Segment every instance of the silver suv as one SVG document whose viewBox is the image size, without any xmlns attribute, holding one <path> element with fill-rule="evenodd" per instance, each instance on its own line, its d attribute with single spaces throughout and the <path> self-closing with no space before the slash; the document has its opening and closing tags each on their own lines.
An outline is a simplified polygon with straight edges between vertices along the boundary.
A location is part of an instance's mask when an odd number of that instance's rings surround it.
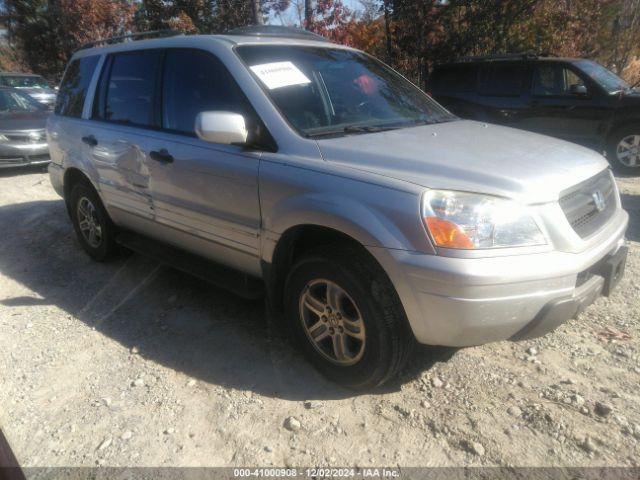
<svg viewBox="0 0 640 480">
<path fill-rule="evenodd" d="M 302 34 L 249 29 L 239 34 L 145 39 L 82 49 L 73 56 L 63 79 L 55 112 L 48 121 L 52 185 L 64 199 L 81 245 L 92 258 L 103 262 L 124 246 L 251 298 L 266 294 L 270 308 L 280 316 L 310 361 L 330 379 L 352 388 L 372 388 L 398 373 L 415 342 L 432 345 L 469 346 L 507 339 L 518 340 L 542 335 L 574 316 L 600 295 L 608 295 L 623 274 L 627 249 L 623 240 L 628 218 L 605 158 L 591 150 L 541 135 L 456 118 L 396 72 L 367 54 Z"/>
</svg>

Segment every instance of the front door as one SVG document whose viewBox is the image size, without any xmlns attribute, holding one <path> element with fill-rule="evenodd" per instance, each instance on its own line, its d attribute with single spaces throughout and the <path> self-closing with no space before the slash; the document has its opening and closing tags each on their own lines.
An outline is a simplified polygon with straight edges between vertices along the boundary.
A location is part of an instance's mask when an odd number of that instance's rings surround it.
<svg viewBox="0 0 640 480">
<path fill-rule="evenodd" d="M 149 149 L 150 189 L 153 201 L 156 222 L 165 227 L 163 236 L 174 243 L 212 259 L 251 273 L 259 272 L 259 248 L 260 212 L 258 189 L 259 152 L 246 150 L 241 146 L 208 143 L 197 138 L 194 129 L 196 115 L 203 111 L 229 111 L 243 114 L 247 118 L 251 115 L 248 103 L 224 65 L 210 53 L 193 49 L 169 49 L 164 53 L 162 88 L 161 129 L 149 136 Z"/>
<path fill-rule="evenodd" d="M 606 100 L 598 89 L 580 72 L 569 65 L 558 62 L 544 62 L 536 65 L 533 78 L 530 105 L 526 118 L 522 122 L 522 127 L 536 132 L 557 137 L 587 146 L 597 147 L 600 139 L 599 131 L 601 124 L 606 118 L 608 108 Z"/>
</svg>

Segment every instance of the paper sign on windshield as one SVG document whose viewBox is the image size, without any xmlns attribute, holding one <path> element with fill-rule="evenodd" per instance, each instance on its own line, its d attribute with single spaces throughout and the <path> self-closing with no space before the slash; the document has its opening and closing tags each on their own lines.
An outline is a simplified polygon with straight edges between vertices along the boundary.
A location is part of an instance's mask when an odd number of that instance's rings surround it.
<svg viewBox="0 0 640 480">
<path fill-rule="evenodd" d="M 308 84 L 310 81 L 292 62 L 287 61 L 283 62 L 277 62 L 257 65 L 249 67 L 270 90 L 288 86 Z"/>
</svg>

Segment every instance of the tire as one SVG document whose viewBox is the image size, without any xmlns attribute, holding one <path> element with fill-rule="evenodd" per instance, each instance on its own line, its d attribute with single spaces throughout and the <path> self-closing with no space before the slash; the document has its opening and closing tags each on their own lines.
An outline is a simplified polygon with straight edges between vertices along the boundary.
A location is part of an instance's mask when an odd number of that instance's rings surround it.
<svg viewBox="0 0 640 480">
<path fill-rule="evenodd" d="M 69 199 L 69 212 L 78 240 L 85 251 L 92 259 L 101 262 L 107 261 L 113 257 L 118 249 L 115 242 L 116 228 L 105 209 L 97 193 L 93 187 L 85 182 L 82 182 L 73 187 Z"/>
<path fill-rule="evenodd" d="M 400 371 L 408 358 L 415 341 L 396 291 L 383 270 L 367 253 L 355 248 L 336 245 L 311 252 L 298 261 L 290 271 L 285 284 L 284 304 L 286 320 L 296 342 L 310 362 L 328 379 L 345 387 L 357 390 L 372 389 L 384 383 Z M 312 341 L 312 334 L 319 341 Z M 329 291 L 331 300 L 327 301 Z"/>
<path fill-rule="evenodd" d="M 613 169 L 622 173 L 640 175 L 640 124 L 634 124 L 617 129 L 610 135 L 607 145 L 607 157 Z M 625 158 L 620 156 L 626 154 Z"/>
</svg>

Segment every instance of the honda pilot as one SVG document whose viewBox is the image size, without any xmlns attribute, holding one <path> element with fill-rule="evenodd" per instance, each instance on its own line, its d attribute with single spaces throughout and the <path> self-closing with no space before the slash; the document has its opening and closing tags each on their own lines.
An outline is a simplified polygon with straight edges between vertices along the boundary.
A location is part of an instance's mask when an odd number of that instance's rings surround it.
<svg viewBox="0 0 640 480">
<path fill-rule="evenodd" d="M 623 275 L 627 250 L 623 242 L 628 219 L 606 159 L 592 150 L 549 137 L 510 128 L 457 118 L 396 72 L 365 53 L 302 32 L 264 27 L 226 34 L 148 38 L 139 35 L 125 42 L 107 41 L 81 49 L 71 59 L 63 79 L 55 111 L 47 125 L 52 161 L 49 168 L 53 188 L 63 197 L 81 246 L 97 262 L 112 258 L 123 246 L 250 298 L 265 296 L 270 309 L 277 314 L 311 363 L 333 381 L 355 389 L 373 388 L 392 378 L 402 368 L 415 343 L 462 347 L 509 339 L 516 340 L 541 336 L 574 316 L 601 295 L 609 295 Z"/>
</svg>

